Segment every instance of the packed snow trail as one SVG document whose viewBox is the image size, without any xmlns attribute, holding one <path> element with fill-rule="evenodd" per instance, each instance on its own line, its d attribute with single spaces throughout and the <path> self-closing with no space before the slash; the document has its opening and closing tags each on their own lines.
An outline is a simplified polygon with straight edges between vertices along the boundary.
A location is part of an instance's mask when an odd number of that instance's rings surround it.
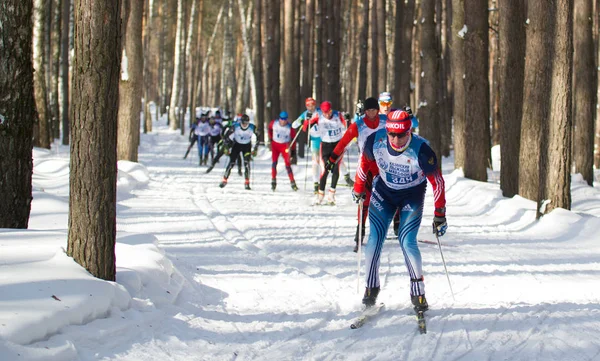
<svg viewBox="0 0 600 361">
<path fill-rule="evenodd" d="M 309 207 L 313 192 L 302 190 L 306 159 L 300 159 L 293 171 L 301 191 L 292 192 L 282 167 L 278 173 L 278 189 L 270 191 L 270 154 L 263 148 L 254 162 L 253 190 L 246 191 L 235 167 L 225 189 L 218 188 L 225 159 L 208 175 L 198 164 L 197 152 L 182 161 L 187 145 L 186 138 L 157 124 L 154 133 L 142 136 L 139 159 L 149 170 L 151 180 L 147 188 L 134 190 L 131 197 L 118 202 L 118 231 L 154 234 L 187 283 L 174 304 L 156 304 L 144 311 L 130 311 L 120 328 L 98 329 L 93 338 L 85 331 L 73 341 L 81 360 L 421 360 L 426 361 L 479 360 L 600 360 L 600 244 L 598 240 L 600 205 L 599 190 L 574 184 L 574 200 L 583 192 L 596 203 L 586 202 L 580 213 L 558 210 L 536 222 L 533 202 L 517 197 L 503 198 L 497 184 L 466 180 L 459 171 L 446 172 L 448 232 L 441 240 L 456 300 L 451 296 L 437 244 L 419 243 L 423 258 L 427 297 L 430 307 L 427 316 L 427 334 L 419 335 L 408 291 L 409 281 L 398 241 L 387 239 L 382 256 L 380 301 L 386 305 L 379 315 L 359 329 L 351 330 L 348 325 L 360 314 L 362 293 L 356 294 L 356 254 L 352 252 L 357 213 L 348 187 L 338 186 L 336 207 Z M 419 239 L 436 241 L 431 233 L 432 195 L 428 192 Z M 78 330 L 99 326 L 93 324 L 67 329 L 67 335 L 76 335 Z M 444 169 L 452 169 L 451 160 L 445 160 Z M 353 152 L 351 170 L 357 157 Z"/>
</svg>

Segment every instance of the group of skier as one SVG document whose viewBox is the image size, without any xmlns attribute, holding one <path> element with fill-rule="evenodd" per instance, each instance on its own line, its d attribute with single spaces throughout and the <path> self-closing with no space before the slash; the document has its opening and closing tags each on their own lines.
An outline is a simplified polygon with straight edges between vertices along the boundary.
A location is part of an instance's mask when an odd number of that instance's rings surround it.
<svg viewBox="0 0 600 361">
<path fill-rule="evenodd" d="M 439 237 L 445 234 L 447 227 L 445 215 L 446 211 L 445 187 L 437 157 L 427 140 L 414 133 L 418 121 L 408 106 L 398 109 L 392 109 L 392 98 L 389 92 L 382 92 L 378 98 L 371 97 L 357 104 L 357 112 L 352 121 L 338 110 L 334 110 L 330 101 L 323 101 L 318 108 L 315 98 L 307 98 L 305 102 L 306 110 L 291 123 L 287 112 L 283 111 L 268 126 L 268 146 L 272 155 L 271 190 L 275 191 L 277 184 L 277 167 L 279 156 L 283 158 L 292 190 L 297 190 L 289 156 L 301 131 L 306 133 L 312 160 L 312 172 L 316 196 L 315 204 L 322 204 L 325 200 L 325 190 L 329 173 L 331 177 L 326 203 L 334 204 L 337 184 L 346 148 L 356 137 L 360 156 L 354 182 L 352 194 L 359 207 L 354 252 L 358 250 L 364 242 L 366 220 L 369 219 L 370 231 L 365 251 L 366 286 L 362 302 L 367 308 L 374 306 L 380 289 L 379 268 L 382 247 L 391 222 L 403 252 L 410 279 L 410 297 L 415 310 L 420 315 L 429 308 L 425 295 L 421 256 L 417 242 L 417 234 L 421 223 L 427 180 L 433 186 L 434 206 L 433 232 Z M 242 114 L 238 120 L 226 125 L 221 124 L 221 144 L 215 157 L 211 156 L 210 172 L 223 154 L 229 152 L 230 160 L 219 187 L 224 187 L 234 164 L 243 156 L 245 169 L 245 187 L 250 190 L 250 162 L 257 152 L 258 140 L 252 148 L 252 135 L 258 136 L 254 124 L 250 124 L 249 116 Z M 209 134 L 201 117 L 194 131 L 200 138 L 202 134 Z M 200 162 L 206 164 L 207 154 L 199 144 Z M 344 168 L 343 173 L 349 181 L 348 171 Z"/>
</svg>

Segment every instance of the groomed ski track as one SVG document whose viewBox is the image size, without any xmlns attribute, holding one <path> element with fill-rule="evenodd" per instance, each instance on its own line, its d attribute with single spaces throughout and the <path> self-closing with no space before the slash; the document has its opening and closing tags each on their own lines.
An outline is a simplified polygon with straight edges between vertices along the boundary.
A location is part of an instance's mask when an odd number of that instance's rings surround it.
<svg viewBox="0 0 600 361">
<path fill-rule="evenodd" d="M 149 169 L 151 180 L 147 188 L 135 190 L 132 197 L 118 202 L 118 230 L 136 233 L 153 233 L 187 283 L 175 304 L 156 305 L 151 319 L 123 326 L 123 330 L 101 330 L 97 340 L 88 340 L 79 351 L 83 359 L 95 359 L 92 350 L 109 341 L 115 353 L 100 353 L 107 360 L 446 360 L 600 360 L 600 244 L 598 236 L 600 209 L 586 207 L 585 198 L 600 197 L 600 191 L 574 183 L 574 209 L 581 205 L 582 214 L 559 210 L 536 223 L 534 203 L 520 198 L 503 198 L 497 184 L 476 182 L 462 178 L 459 172 L 450 173 L 451 161 L 444 163 L 449 230 L 441 241 L 453 246 L 443 248 L 456 299 L 452 299 L 437 246 L 419 243 L 423 258 L 427 296 L 431 310 L 427 312 L 427 334 L 419 335 L 408 292 L 408 279 L 400 247 L 395 240 L 386 240 L 381 261 L 381 292 L 378 300 L 386 305 L 379 315 L 355 331 L 347 326 L 359 314 L 363 285 L 356 293 L 356 254 L 352 252 L 357 215 L 348 187 L 339 185 L 335 207 L 310 207 L 312 183 L 310 178 L 304 191 L 305 158 L 293 167 L 300 192 L 292 192 L 280 159 L 277 191 L 270 192 L 270 153 L 262 148 L 253 166 L 255 173 L 251 192 L 243 189 L 243 180 L 235 167 L 225 189 L 218 188 L 226 158 L 208 175 L 198 162 L 195 146 L 187 160 L 181 160 L 188 144 L 185 138 L 155 123 L 155 133 L 142 136 L 139 160 Z M 419 238 L 434 239 L 430 233 L 432 197 L 429 185 Z M 354 171 L 357 151 L 353 144 L 350 168 Z"/>
</svg>

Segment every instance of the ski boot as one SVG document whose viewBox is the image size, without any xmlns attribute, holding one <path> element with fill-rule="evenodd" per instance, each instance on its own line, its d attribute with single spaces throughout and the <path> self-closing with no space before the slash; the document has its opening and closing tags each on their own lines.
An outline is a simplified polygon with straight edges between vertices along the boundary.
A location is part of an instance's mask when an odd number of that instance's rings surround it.
<svg viewBox="0 0 600 361">
<path fill-rule="evenodd" d="M 415 296 L 411 295 L 411 301 L 414 307 L 415 312 L 424 312 L 428 310 L 428 304 L 424 294 L 422 295 Z"/>
<path fill-rule="evenodd" d="M 377 297 L 380 290 L 380 287 L 376 287 L 372 288 L 366 288 L 365 291 L 362 301 L 362 304 L 364 304 L 366 308 L 372 307 L 376 302 Z"/>
<path fill-rule="evenodd" d="M 298 191 L 298 188 L 295 181 L 291 181 L 291 187 L 293 191 Z"/>
<path fill-rule="evenodd" d="M 222 182 L 219 185 L 220 188 L 224 188 L 227 184 L 227 178 L 223 178 Z"/>
<path fill-rule="evenodd" d="M 314 182 L 314 194 L 318 194 L 319 182 Z"/>
<path fill-rule="evenodd" d="M 274 191 L 275 191 L 276 187 L 276 179 L 272 179 L 271 184 L 271 190 Z"/>
<path fill-rule="evenodd" d="M 347 173 L 344 177 L 345 180 L 348 187 L 352 187 L 354 186 L 354 182 L 351 178 L 349 173 Z"/>
<path fill-rule="evenodd" d="M 212 164 L 207 168 L 206 173 L 210 173 L 214 167 L 215 165 L 214 163 Z"/>
<path fill-rule="evenodd" d="M 334 189 L 330 189 L 328 193 L 327 202 L 331 205 L 335 205 L 336 203 L 335 194 L 336 190 Z"/>
<path fill-rule="evenodd" d="M 251 190 L 250 186 L 249 181 L 247 178 L 245 181 L 245 189 L 247 190 Z"/>
<path fill-rule="evenodd" d="M 323 201 L 324 197 L 324 192 L 320 190 L 318 190 L 316 198 L 314 204 L 317 205 L 321 205 Z"/>
</svg>

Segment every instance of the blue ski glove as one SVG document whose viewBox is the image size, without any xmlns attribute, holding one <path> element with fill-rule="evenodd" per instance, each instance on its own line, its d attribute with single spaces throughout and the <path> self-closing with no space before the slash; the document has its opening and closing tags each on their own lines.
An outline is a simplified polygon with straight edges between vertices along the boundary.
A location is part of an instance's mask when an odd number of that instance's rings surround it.
<svg viewBox="0 0 600 361">
<path fill-rule="evenodd" d="M 433 233 L 438 235 L 436 236 L 440 237 L 443 236 L 446 232 L 448 226 L 446 221 L 446 217 L 441 217 L 435 216 L 433 220 Z"/>
<path fill-rule="evenodd" d="M 366 199 L 366 195 L 365 192 L 356 192 L 353 188 L 352 193 L 353 201 L 358 204 Z"/>
</svg>

